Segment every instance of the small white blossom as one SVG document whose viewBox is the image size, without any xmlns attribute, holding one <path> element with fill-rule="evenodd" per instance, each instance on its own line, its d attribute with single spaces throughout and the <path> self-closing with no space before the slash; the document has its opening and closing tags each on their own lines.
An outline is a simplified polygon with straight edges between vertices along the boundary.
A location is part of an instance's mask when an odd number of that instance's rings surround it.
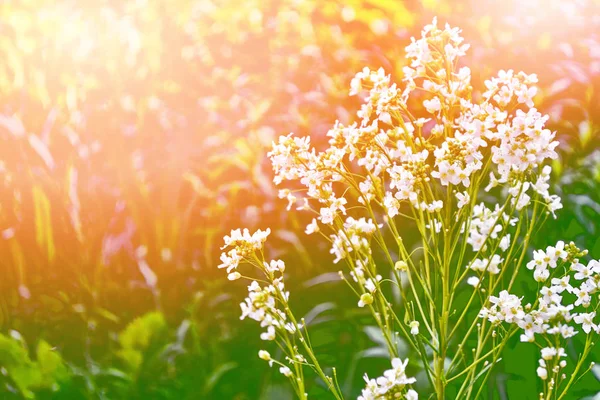
<svg viewBox="0 0 600 400">
<path fill-rule="evenodd" d="M 411 330 L 411 334 L 414 335 L 418 335 L 419 333 L 419 322 L 417 321 L 411 321 L 409 325 L 410 325 Z"/>
</svg>

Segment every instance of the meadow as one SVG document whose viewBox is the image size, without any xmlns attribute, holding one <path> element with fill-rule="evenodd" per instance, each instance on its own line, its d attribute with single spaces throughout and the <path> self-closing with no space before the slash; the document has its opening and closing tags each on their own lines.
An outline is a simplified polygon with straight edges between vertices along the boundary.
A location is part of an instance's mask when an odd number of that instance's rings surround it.
<svg viewBox="0 0 600 400">
<path fill-rule="evenodd" d="M 127 0 L 121 1 L 19 0 L 0 3 L 0 399 L 212 399 L 217 400 L 358 399 L 600 399 L 599 338 L 600 240 L 600 3 L 595 0 L 531 0 L 498 2 L 491 0 Z"/>
</svg>

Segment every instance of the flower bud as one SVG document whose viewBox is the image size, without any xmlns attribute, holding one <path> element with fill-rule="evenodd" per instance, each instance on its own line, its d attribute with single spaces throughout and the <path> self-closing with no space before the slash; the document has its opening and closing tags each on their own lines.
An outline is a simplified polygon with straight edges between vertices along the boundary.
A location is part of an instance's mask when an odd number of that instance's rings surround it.
<svg viewBox="0 0 600 400">
<path fill-rule="evenodd" d="M 258 354 L 260 358 L 266 361 L 270 361 L 271 359 L 270 353 L 268 351 L 264 350 L 259 350 Z"/>
<path fill-rule="evenodd" d="M 240 273 L 236 271 L 237 272 L 233 272 L 229 274 L 228 275 L 228 280 L 233 281 L 238 279 L 242 276 L 241 275 Z"/>
<path fill-rule="evenodd" d="M 408 266 L 406 262 L 402 260 L 400 260 L 396 262 L 394 268 L 398 271 L 406 271 L 408 270 Z"/>
<path fill-rule="evenodd" d="M 412 335 L 416 335 L 419 334 L 419 325 L 420 325 L 418 321 L 411 321 L 409 325 L 411 329 L 411 333 Z"/>
<path fill-rule="evenodd" d="M 372 304 L 373 302 L 373 296 L 369 293 L 365 293 L 361 295 L 359 303 L 358 302 L 359 307 L 363 307 L 366 305 Z"/>
</svg>

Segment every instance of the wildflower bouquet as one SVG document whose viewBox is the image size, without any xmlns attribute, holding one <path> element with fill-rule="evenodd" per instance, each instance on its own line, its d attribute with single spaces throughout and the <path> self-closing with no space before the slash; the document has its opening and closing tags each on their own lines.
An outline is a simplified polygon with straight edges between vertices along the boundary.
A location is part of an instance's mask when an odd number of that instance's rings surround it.
<svg viewBox="0 0 600 400">
<path fill-rule="evenodd" d="M 350 94 L 365 96 L 356 123 L 346 127 L 338 122 L 328 133 L 330 146 L 321 153 L 312 148 L 308 137 L 282 136 L 269 154 L 275 173 L 274 184 L 292 181 L 296 184 L 279 192 L 293 207 L 315 214 L 305 233 L 320 235 L 329 242 L 334 261 L 347 264 L 339 274 L 357 296 L 357 306 L 368 309 L 386 341 L 392 367 L 375 380 L 365 376 L 366 385 L 359 399 L 418 399 L 408 368 L 422 369 L 436 398 L 479 399 L 486 381 L 511 337 L 517 335 L 541 349 L 537 374 L 542 381 L 540 399 L 563 399 L 578 377 L 589 369 L 588 355 L 599 330 L 595 313 L 599 303 L 600 261 L 583 262 L 588 252 L 563 242 L 533 252 L 533 260 L 527 261 L 531 242 L 546 217 L 562 207 L 559 196 L 550 193 L 548 161 L 557 157 L 555 134 L 544 126 L 548 118 L 534 109 L 536 75 L 506 71 L 485 82 L 485 92 L 475 97 L 468 67 L 459 64 L 468 47 L 457 28 L 438 28 L 436 20 L 405 48 L 410 64 L 404 68 L 402 84 L 392 83 L 390 75 L 365 68 L 352 80 Z M 289 378 L 299 399 L 306 399 L 305 370 L 313 369 L 337 400 L 344 398 L 334 369 L 326 373 L 313 350 L 306 324 L 292 313 L 284 281 L 285 263 L 281 260 L 268 260 L 263 252 L 269 229 L 253 233 L 236 230 L 226 237 L 221 260 L 230 280 L 249 278 L 248 297 L 241 305 L 242 317 L 257 320 L 264 329 L 261 338 L 278 344 L 286 358 L 278 361 L 262 349 L 258 355 Z M 584 336 L 584 349 L 573 365 L 567 366 L 565 344 L 575 336 Z M 401 339 L 410 344 L 412 362 L 400 359 L 397 343 Z M 238 266 L 250 263 L 262 273 L 261 278 L 248 276 Z M 532 285 L 519 287 L 515 283 L 522 270 Z M 400 293 L 401 304 L 393 304 L 389 296 L 392 287 Z M 469 293 L 466 305 L 457 306 L 458 293 Z M 418 245 L 409 246 L 410 236 L 418 234 Z"/>
</svg>

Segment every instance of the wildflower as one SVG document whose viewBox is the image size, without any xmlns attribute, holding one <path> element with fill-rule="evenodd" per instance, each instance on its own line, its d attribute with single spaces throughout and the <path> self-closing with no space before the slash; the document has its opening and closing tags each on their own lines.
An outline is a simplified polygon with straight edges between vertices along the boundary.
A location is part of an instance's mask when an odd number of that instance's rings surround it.
<svg viewBox="0 0 600 400">
<path fill-rule="evenodd" d="M 217 268 L 226 268 L 228 273 L 233 270 L 237 268 L 239 264 L 242 260 L 242 258 L 234 248 L 227 253 L 222 253 L 220 258 L 222 262 Z"/>
<path fill-rule="evenodd" d="M 334 263 L 336 263 L 345 258 L 352 252 L 365 252 L 369 254 L 371 251 L 368 238 L 370 238 L 377 228 L 371 219 L 367 220 L 364 217 L 357 220 L 349 216 L 343 226 L 344 230 L 340 229 L 337 234 L 331 235 L 332 241 L 332 246 L 330 253 L 336 256 Z"/>
<path fill-rule="evenodd" d="M 571 269 L 576 272 L 573 277 L 578 280 L 584 280 L 589 278 L 592 274 L 592 269 L 589 265 L 587 266 L 584 265 L 579 263 L 576 263 L 572 265 Z"/>
<path fill-rule="evenodd" d="M 503 236 L 499 244 L 499 247 L 502 251 L 506 251 L 510 245 L 511 236 L 512 235 L 508 234 L 504 236 Z"/>
<path fill-rule="evenodd" d="M 228 252 L 222 253 L 220 258 L 222 263 L 217 268 L 225 268 L 229 274 L 238 267 L 239 263 L 252 254 L 262 248 L 265 241 L 270 233 L 270 228 L 265 231 L 261 231 L 260 229 L 251 235 L 247 229 L 241 231 L 240 229 L 232 230 L 229 236 L 225 235 L 224 240 L 225 244 L 221 249 L 232 247 Z M 233 274 L 231 278 L 237 279 L 240 276 Z"/>
<path fill-rule="evenodd" d="M 374 400 L 387 397 L 386 394 L 392 394 L 393 398 L 401 398 L 403 392 L 406 388 L 405 398 L 413 400 L 418 398 L 418 394 L 407 386 L 416 382 L 416 378 L 407 377 L 405 370 L 408 360 L 402 361 L 398 358 L 392 359 L 392 369 L 386 370 L 383 375 L 375 379 L 371 379 L 365 374 L 364 378 L 367 385 L 357 400 Z"/>
<path fill-rule="evenodd" d="M 441 110 L 441 104 L 439 98 L 435 97 L 433 99 L 429 100 L 425 100 L 423 103 L 424 107 L 426 108 L 429 113 L 433 114 Z"/>
<path fill-rule="evenodd" d="M 229 273 L 228 276 L 228 280 L 233 281 L 238 279 L 242 276 L 241 275 L 239 272 L 235 271 L 236 272 Z"/>
<path fill-rule="evenodd" d="M 283 199 L 285 197 L 288 201 L 288 205 L 286 209 L 287 210 L 289 211 L 294 204 L 296 203 L 297 199 L 292 193 L 289 189 L 280 189 L 278 193 L 278 197 Z"/>
<path fill-rule="evenodd" d="M 460 209 L 467 205 L 470 201 L 470 197 L 468 193 L 469 192 L 457 192 L 456 195 L 458 201 L 457 203 L 457 207 Z"/>
<path fill-rule="evenodd" d="M 547 361 L 552 359 L 553 358 L 557 355 L 557 349 L 549 347 L 547 348 L 543 348 L 541 351 L 542 358 Z"/>
<path fill-rule="evenodd" d="M 553 214 L 562 207 L 560 197 L 550 192 L 551 167 L 547 163 L 557 157 L 555 133 L 545 127 L 549 117 L 533 108 L 537 76 L 511 70 L 503 71 L 485 82 L 485 91 L 480 97 L 472 94 L 470 68 L 453 68 L 468 49 L 457 28 L 439 27 L 435 19 L 405 48 L 410 64 L 403 68 L 403 82 L 395 83 L 383 69 L 363 68 L 350 82 L 350 95 L 362 93 L 363 102 L 356 114 L 358 120 L 346 126 L 337 121 L 327 133 L 329 146 L 320 152 L 312 146 L 309 137 L 280 136 L 269 153 L 276 185 L 295 180 L 294 189 L 280 189 L 279 196 L 286 199 L 288 211 L 299 199 L 302 205 L 296 208 L 316 213 L 304 231 L 308 234 L 322 231 L 331 242 L 330 252 L 335 262 L 347 261 L 352 279 L 345 281 L 361 294 L 357 306 L 364 307 L 374 303 L 387 306 L 373 254 L 373 244 L 389 249 L 385 240 L 395 234 L 401 257 L 410 254 L 397 236 L 397 220 L 407 215 L 414 220 L 423 236 L 419 256 L 444 263 L 460 259 L 476 276 L 469 276 L 466 282 L 479 290 L 483 280 L 499 291 L 486 298 L 478 317 L 487 319 L 491 324 L 479 324 L 475 334 L 503 332 L 497 325 L 510 324 L 519 328 L 521 342 L 534 342 L 541 335 L 551 343 L 576 336 L 579 328 L 586 334 L 598 329 L 594 312 L 587 312 L 600 288 L 600 263 L 594 261 L 584 265 L 578 261 L 586 253 L 561 241 L 544 249 L 536 249 L 526 267 L 535 281 L 543 283 L 528 304 L 501 286 L 515 280 L 500 276 L 522 258 L 513 252 L 527 251 L 521 237 L 513 236 L 524 232 L 524 225 L 535 227 L 529 208 L 539 204 L 544 212 Z M 229 277 L 237 279 L 239 263 L 249 262 L 266 274 L 267 282 L 250 284 L 246 300 L 241 305 L 242 317 L 257 320 L 264 330 L 261 335 L 262 340 L 275 340 L 282 334 L 302 335 L 290 314 L 283 278 L 285 266 L 282 260 L 257 261 L 269 231 L 250 232 L 237 230 L 226 237 L 220 268 L 226 268 Z M 418 395 L 410 386 L 416 379 L 405 376 L 407 361 L 394 358 L 391 368 L 374 380 L 365 375 L 366 386 L 358 400 L 394 398 L 418 399 Z M 543 348 L 536 373 L 552 388 L 559 368 L 563 368 L 564 348 Z M 415 264 L 414 275 L 425 271 L 424 279 L 408 279 L 407 285 L 420 284 L 435 297 L 447 277 L 425 262 Z M 408 107 L 413 91 L 426 90 L 428 99 L 418 99 L 431 118 L 415 120 Z M 497 194 L 505 198 L 496 204 L 474 203 L 481 184 L 487 192 L 498 187 Z M 368 307 L 383 329 L 393 328 L 394 318 L 384 321 L 379 308 Z M 408 259 L 394 263 L 394 270 L 409 273 Z M 417 315 L 408 324 L 412 335 L 420 334 Z M 305 363 L 305 359 L 295 351 L 287 356 L 291 363 Z M 439 347 L 441 337 L 430 338 L 433 347 Z M 291 369 L 282 367 L 280 372 L 292 377 Z M 377 220 L 381 215 L 390 232 Z"/>
<path fill-rule="evenodd" d="M 472 276 L 467 279 L 467 284 L 472 285 L 470 286 L 478 287 L 480 282 L 480 280 L 479 278 L 475 276 Z"/>
<path fill-rule="evenodd" d="M 254 234 L 250 235 L 248 229 L 244 229 L 243 232 L 239 229 L 231 231 L 230 235 L 224 237 L 225 245 L 221 248 L 223 249 L 227 247 L 234 247 L 242 249 L 254 250 L 258 250 L 260 249 L 270 233 L 270 229 L 268 227 L 266 231 L 257 230 Z"/>
<path fill-rule="evenodd" d="M 414 335 L 418 335 L 419 333 L 419 322 L 417 321 L 411 321 L 409 325 L 410 325 L 411 330 L 411 334 Z"/>
<path fill-rule="evenodd" d="M 591 300 L 591 294 L 587 284 L 585 283 L 578 288 L 573 288 L 573 293 L 576 297 L 576 301 L 574 303 L 575 306 L 582 305 L 585 307 L 589 307 Z"/>
<path fill-rule="evenodd" d="M 309 223 L 306 227 L 305 233 L 308 235 L 319 231 L 319 227 L 317 223 L 317 220 L 313 218 L 310 224 Z"/>
<path fill-rule="evenodd" d="M 405 261 L 401 260 L 400 260 L 396 262 L 394 266 L 395 270 L 400 271 L 408 271 L 408 265 Z"/>
<path fill-rule="evenodd" d="M 369 293 L 365 293 L 363 294 L 362 294 L 358 303 L 358 306 L 362 308 L 363 307 L 366 305 L 369 305 L 373 303 L 373 296 Z"/>
<path fill-rule="evenodd" d="M 473 270 L 482 272 L 487 271 L 492 274 L 496 274 L 500 273 L 499 265 L 504 261 L 498 254 L 494 254 L 491 259 L 474 259 L 468 267 Z"/>
<path fill-rule="evenodd" d="M 268 351 L 264 350 L 259 350 L 259 354 L 258 352 L 259 358 L 260 358 L 266 361 L 270 361 L 271 359 L 270 353 Z"/>
<path fill-rule="evenodd" d="M 598 331 L 598 325 L 594 324 L 593 320 L 596 314 L 595 312 L 590 312 L 592 313 L 583 313 L 579 314 L 574 317 L 574 321 L 578 324 L 580 324 L 583 330 L 586 334 L 591 332 L 591 330 Z"/>
<path fill-rule="evenodd" d="M 275 340 L 276 336 L 276 332 L 274 326 L 268 326 L 267 329 L 267 331 L 260 334 L 260 338 L 263 340 L 267 341 L 271 341 Z"/>
<path fill-rule="evenodd" d="M 565 290 L 569 293 L 573 293 L 573 287 L 569 284 L 570 277 L 571 276 L 567 275 L 561 278 L 553 278 L 551 281 L 552 287 L 551 285 L 551 290 L 555 293 L 561 293 Z"/>
<path fill-rule="evenodd" d="M 281 260 L 272 260 L 268 263 L 264 262 L 263 264 L 265 268 L 265 270 L 269 272 L 269 273 L 273 273 L 277 272 L 282 273 L 285 271 L 285 263 Z"/>
</svg>

